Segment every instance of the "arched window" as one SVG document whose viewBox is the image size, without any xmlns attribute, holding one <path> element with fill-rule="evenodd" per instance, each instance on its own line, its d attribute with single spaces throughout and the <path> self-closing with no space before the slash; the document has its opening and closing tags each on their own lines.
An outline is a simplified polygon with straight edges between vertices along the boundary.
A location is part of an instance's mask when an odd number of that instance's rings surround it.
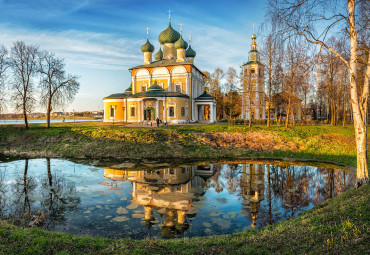
<svg viewBox="0 0 370 255">
<path fill-rule="evenodd" d="M 185 115 L 185 107 L 182 107 L 181 110 L 181 116 L 184 117 Z"/>
<path fill-rule="evenodd" d="M 177 92 L 181 93 L 182 91 L 182 83 L 180 81 L 176 81 L 175 85 L 176 91 Z"/>
<path fill-rule="evenodd" d="M 254 77 L 255 77 L 256 74 L 254 69 L 251 69 L 251 76 Z"/>
<path fill-rule="evenodd" d="M 110 118 L 114 118 L 115 116 L 115 110 L 113 106 L 111 106 L 110 109 Z"/>
<path fill-rule="evenodd" d="M 147 90 L 147 84 L 143 82 L 141 85 L 141 92 L 146 92 Z"/>
<path fill-rule="evenodd" d="M 130 110 L 130 115 L 131 117 L 135 117 L 136 115 L 136 111 L 135 107 L 131 107 Z"/>
</svg>

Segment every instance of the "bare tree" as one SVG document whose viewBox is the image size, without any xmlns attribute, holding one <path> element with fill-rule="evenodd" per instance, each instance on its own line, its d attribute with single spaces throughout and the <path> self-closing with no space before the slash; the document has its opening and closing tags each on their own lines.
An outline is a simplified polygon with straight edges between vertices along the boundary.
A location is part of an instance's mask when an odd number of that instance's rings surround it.
<svg viewBox="0 0 370 255">
<path fill-rule="evenodd" d="M 262 54 L 261 54 L 265 64 L 265 69 L 267 73 L 267 77 L 268 91 L 267 96 L 268 100 L 267 121 L 267 127 L 271 126 L 270 125 L 270 117 L 272 101 L 273 79 L 273 75 L 280 56 L 281 56 L 280 51 L 279 42 L 274 33 L 270 33 L 267 37 L 263 46 Z"/>
<path fill-rule="evenodd" d="M 37 70 L 36 71 L 37 66 L 38 48 L 39 47 L 31 45 L 27 45 L 22 41 L 16 41 L 11 49 L 10 61 L 10 65 L 13 71 L 13 81 L 12 86 L 13 94 L 13 98 L 15 105 L 16 110 L 21 110 L 24 118 L 25 128 L 28 129 L 28 123 L 27 114 L 30 112 L 35 101 L 33 94 L 34 92 L 34 87 L 33 78 Z"/>
<path fill-rule="evenodd" d="M 77 76 L 66 74 L 64 69 L 65 67 L 64 60 L 56 58 L 54 53 L 44 51 L 40 53 L 39 62 L 39 72 L 41 75 L 41 80 L 39 85 L 41 90 L 42 99 L 41 104 L 47 108 L 47 120 L 46 127 L 49 128 L 50 126 L 50 115 L 53 108 L 60 107 L 67 103 L 72 101 L 77 93 L 80 85 L 77 80 L 78 78 Z"/>
<path fill-rule="evenodd" d="M 364 27 L 356 21 L 356 15 L 361 14 L 360 10 L 364 8 L 368 9 L 370 2 L 359 0 L 348 0 L 345 5 L 343 1 L 331 0 L 269 0 L 269 9 L 271 18 L 281 24 L 281 30 L 286 34 L 293 32 L 302 36 L 310 43 L 318 45 L 330 51 L 334 54 L 346 65 L 349 70 L 350 78 L 350 94 L 355 132 L 357 152 L 357 186 L 368 180 L 367 141 L 367 120 L 369 89 L 370 63 L 369 46 L 369 40 L 365 40 L 362 49 L 367 50 L 367 59 L 359 59 L 359 40 L 361 37 L 361 32 L 365 33 L 369 33 L 369 29 Z M 331 33 L 345 30 L 350 46 L 348 50 L 351 58 L 347 59 L 334 48 L 328 45 L 327 40 L 327 35 Z M 361 87 L 358 81 L 359 77 L 357 68 L 360 60 L 366 67 L 364 85 Z M 365 14 L 364 21 L 368 25 L 369 16 Z"/>
<path fill-rule="evenodd" d="M 223 70 L 219 68 L 216 68 L 212 74 L 205 72 L 205 73 L 207 77 L 205 85 L 208 93 L 214 97 L 216 101 L 217 105 L 217 119 L 219 119 L 224 118 L 223 113 L 224 106 L 223 102 L 224 100 L 223 87 L 222 80 L 224 76 Z"/>
<path fill-rule="evenodd" d="M 9 63 L 7 58 L 7 54 L 8 54 L 7 50 L 4 46 L 0 46 L 0 113 L 2 113 L 4 109 L 5 101 L 4 103 L 5 97 L 4 99 L 5 80 L 5 73 Z"/>
<path fill-rule="evenodd" d="M 229 105 L 229 119 L 232 119 L 233 111 L 234 91 L 235 93 L 236 87 L 236 71 L 234 68 L 230 67 L 229 68 L 227 74 L 227 84 L 226 82 L 227 89 L 226 93 Z"/>
</svg>

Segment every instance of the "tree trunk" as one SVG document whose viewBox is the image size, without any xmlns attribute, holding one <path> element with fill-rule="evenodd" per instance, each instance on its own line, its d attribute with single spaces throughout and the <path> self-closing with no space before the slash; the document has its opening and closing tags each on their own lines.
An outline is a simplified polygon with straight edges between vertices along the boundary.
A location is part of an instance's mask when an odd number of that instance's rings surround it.
<svg viewBox="0 0 370 255">
<path fill-rule="evenodd" d="M 23 112 L 25 127 L 25 129 L 28 129 L 29 128 L 28 123 L 27 113 L 26 108 L 26 100 L 24 96 L 23 101 Z"/>
<path fill-rule="evenodd" d="M 350 37 L 350 80 L 350 92 L 355 132 L 357 155 L 357 185 L 360 185 L 368 180 L 367 150 L 367 135 L 366 116 L 362 115 L 363 111 L 361 113 L 360 105 L 357 88 L 357 32 L 355 29 L 355 0 L 348 0 L 349 21 Z M 369 84 L 363 87 L 368 90 Z M 369 72 L 369 65 L 367 69 Z M 365 95 L 366 97 L 369 95 Z M 367 108 L 367 104 L 365 107 Z"/>
<path fill-rule="evenodd" d="M 48 102 L 47 111 L 47 117 L 46 128 L 50 128 L 50 121 L 51 109 L 52 111 L 51 107 L 51 103 L 52 99 L 50 95 Z"/>
<path fill-rule="evenodd" d="M 289 122 L 289 118 L 291 103 L 291 97 L 289 94 L 288 105 L 286 116 L 286 121 L 285 126 L 287 129 Z"/>
</svg>

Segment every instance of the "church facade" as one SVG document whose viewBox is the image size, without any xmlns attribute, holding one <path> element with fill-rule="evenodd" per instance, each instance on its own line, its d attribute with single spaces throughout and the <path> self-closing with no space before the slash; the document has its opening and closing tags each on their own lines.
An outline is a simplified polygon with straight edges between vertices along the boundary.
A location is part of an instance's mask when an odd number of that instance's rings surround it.
<svg viewBox="0 0 370 255">
<path fill-rule="evenodd" d="M 251 49 L 248 55 L 248 62 L 243 65 L 243 75 L 242 110 L 242 119 L 262 120 L 266 120 L 266 102 L 265 98 L 264 75 L 264 65 L 260 61 L 260 54 L 257 49 L 256 36 L 253 32 L 252 39 Z"/>
<path fill-rule="evenodd" d="M 107 122 L 121 121 L 126 122 L 136 122 L 155 121 L 157 118 L 165 123 L 174 123 L 205 122 L 214 123 L 216 120 L 216 101 L 208 94 L 204 91 L 205 75 L 195 66 L 194 61 L 196 53 L 191 47 L 189 37 L 189 44 L 182 38 L 182 28 L 180 33 L 172 28 L 170 17 L 168 27 L 160 33 L 158 39 L 161 45 L 153 59 L 154 46 L 149 41 L 147 32 L 147 41 L 141 48 L 143 55 L 143 64 L 130 68 L 131 74 L 131 85 L 122 93 L 113 94 L 104 98 L 104 121 Z"/>
</svg>

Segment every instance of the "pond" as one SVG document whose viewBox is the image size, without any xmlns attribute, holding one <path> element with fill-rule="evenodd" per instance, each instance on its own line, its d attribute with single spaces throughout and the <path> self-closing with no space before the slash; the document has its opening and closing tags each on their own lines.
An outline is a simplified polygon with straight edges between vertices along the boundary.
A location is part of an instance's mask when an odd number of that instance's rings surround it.
<svg viewBox="0 0 370 255">
<path fill-rule="evenodd" d="M 339 195 L 354 181 L 356 175 L 342 169 L 309 166 L 273 161 L 244 161 L 221 163 L 172 164 L 157 162 L 142 162 L 138 164 L 128 162 L 108 167 L 97 167 L 89 164 L 77 163 L 68 160 L 47 158 L 43 159 L 0 160 L 0 217 L 11 219 L 16 224 L 27 226 L 39 226 L 48 230 L 80 235 L 111 237 L 115 238 L 130 237 L 135 239 L 188 237 L 227 234 L 253 229 L 263 228 L 267 225 L 296 216 L 329 198 Z"/>
</svg>

